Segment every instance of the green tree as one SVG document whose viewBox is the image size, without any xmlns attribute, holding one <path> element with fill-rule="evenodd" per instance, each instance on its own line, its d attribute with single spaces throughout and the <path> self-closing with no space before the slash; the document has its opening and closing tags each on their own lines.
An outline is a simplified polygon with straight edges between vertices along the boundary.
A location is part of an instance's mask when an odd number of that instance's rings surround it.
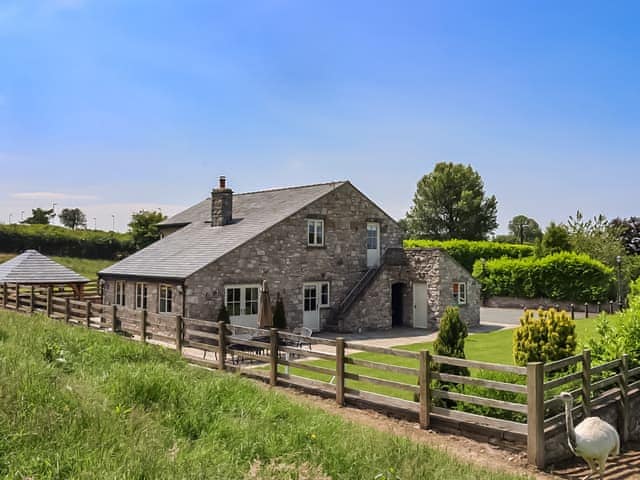
<svg viewBox="0 0 640 480">
<path fill-rule="evenodd" d="M 533 243 L 542 238 L 543 235 L 539 225 L 534 219 L 523 215 L 515 215 L 510 221 L 508 225 L 509 231 L 515 239 L 521 243 Z"/>
<path fill-rule="evenodd" d="M 466 359 L 464 350 L 465 340 L 468 334 L 467 325 L 460 319 L 459 310 L 457 307 L 448 306 L 441 319 L 438 335 L 433 345 L 434 354 L 438 355 Z M 468 375 L 468 368 L 444 364 L 439 364 L 438 369 L 440 372 L 461 375 Z"/>
<path fill-rule="evenodd" d="M 160 235 L 157 226 L 157 224 L 167 218 L 161 212 L 155 211 L 140 210 L 139 212 L 133 214 L 131 221 L 128 226 L 137 249 L 143 248 L 147 246 L 160 238 Z"/>
<path fill-rule="evenodd" d="M 610 222 L 609 226 L 613 230 L 614 234 L 618 236 L 624 247 L 629 255 L 640 255 L 640 217 L 632 217 L 625 219 L 616 218 Z"/>
<path fill-rule="evenodd" d="M 79 227 L 86 227 L 87 222 L 86 215 L 78 208 L 74 208 L 72 209 L 64 208 L 59 215 L 60 220 L 63 225 L 74 230 Z"/>
<path fill-rule="evenodd" d="M 497 228 L 497 199 L 493 196 L 486 198 L 482 178 L 472 167 L 459 164 L 441 162 L 437 164 L 432 172 L 424 176 L 418 183 L 412 206 L 407 215 L 408 232 L 412 238 L 482 240 Z"/>
<path fill-rule="evenodd" d="M 562 225 L 558 225 L 553 222 L 551 222 L 547 228 L 542 238 L 540 245 L 543 255 L 562 252 L 563 251 L 572 251 L 572 246 L 569 239 L 569 235 L 567 229 Z"/>
<path fill-rule="evenodd" d="M 581 212 L 577 211 L 575 217 L 571 216 L 569 217 L 567 230 L 569 235 L 570 242 L 574 250 L 579 253 L 584 253 L 611 267 L 615 267 L 617 256 L 624 257 L 626 253 L 624 246 L 620 240 L 622 227 L 614 226 L 609 223 L 604 215 L 599 215 L 590 219 L 585 219 Z"/>
<path fill-rule="evenodd" d="M 525 365 L 529 362 L 549 362 L 559 360 L 574 354 L 577 345 L 576 324 L 564 310 L 560 312 L 553 309 L 546 310 L 537 310 L 537 318 L 532 310 L 526 310 L 520 320 L 520 326 L 515 329 L 513 335 L 513 353 L 516 364 Z"/>
<path fill-rule="evenodd" d="M 53 209 L 44 210 L 40 208 L 36 208 L 32 210 L 32 216 L 26 219 L 21 223 L 26 224 L 49 224 L 51 219 L 56 216 Z"/>
</svg>

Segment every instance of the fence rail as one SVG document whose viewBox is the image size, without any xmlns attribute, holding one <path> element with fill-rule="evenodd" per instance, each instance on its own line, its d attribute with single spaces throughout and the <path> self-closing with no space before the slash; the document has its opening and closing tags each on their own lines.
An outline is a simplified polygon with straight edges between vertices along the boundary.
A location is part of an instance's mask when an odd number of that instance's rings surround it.
<svg viewBox="0 0 640 480">
<path fill-rule="evenodd" d="M 70 324 L 123 334 L 134 340 L 155 343 L 176 349 L 190 362 L 211 368 L 232 371 L 276 385 L 299 387 L 311 392 L 334 397 L 338 404 L 363 402 L 368 405 L 416 416 L 422 429 L 434 424 L 456 426 L 471 433 L 485 428 L 526 444 L 529 462 L 541 467 L 545 465 L 545 432 L 562 425 L 563 417 L 557 395 L 561 389 L 569 391 L 579 402 L 574 409 L 574 414 L 589 414 L 592 407 L 616 397 L 622 400 L 624 422 L 623 441 L 628 437 L 629 395 L 640 390 L 640 367 L 629 368 L 627 356 L 592 368 L 589 351 L 551 363 L 530 363 L 526 367 L 496 364 L 397 349 L 371 346 L 357 342 L 300 336 L 286 331 L 259 329 L 103 304 L 96 300 L 54 295 L 53 289 L 40 289 L 29 286 L 0 284 L 0 307 L 26 313 L 38 312 Z M 499 413 L 482 415 L 459 410 L 459 404 L 471 405 Z M 470 375 L 449 372 L 446 366 L 470 369 Z M 499 374 L 497 378 L 483 378 L 479 372 Z"/>
</svg>

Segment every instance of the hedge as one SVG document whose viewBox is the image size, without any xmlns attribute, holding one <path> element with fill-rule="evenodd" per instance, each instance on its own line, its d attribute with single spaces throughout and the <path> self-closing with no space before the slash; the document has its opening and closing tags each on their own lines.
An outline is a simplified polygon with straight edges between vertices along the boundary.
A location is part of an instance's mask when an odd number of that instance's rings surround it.
<svg viewBox="0 0 640 480">
<path fill-rule="evenodd" d="M 0 252 L 9 253 L 19 253 L 28 249 L 35 249 L 44 254 L 52 255 L 99 259 L 115 259 L 124 257 L 134 252 L 135 247 L 130 235 L 110 232 L 87 230 L 71 230 L 63 227 L 50 225 L 14 225 L 0 225 Z"/>
<path fill-rule="evenodd" d="M 486 241 L 450 240 L 445 241 L 408 239 L 404 241 L 405 248 L 440 248 L 446 252 L 469 271 L 472 271 L 475 262 L 483 258 L 487 260 L 505 257 L 512 258 L 520 258 L 534 256 L 534 247 L 530 245 L 511 244 Z"/>
<path fill-rule="evenodd" d="M 556 300 L 569 300 L 581 302 L 605 301 L 611 289 L 614 285 L 615 277 L 613 269 L 584 254 L 563 252 L 539 258 L 531 257 L 520 259 L 498 259 L 487 261 L 484 267 L 479 260 L 474 264 L 473 276 L 481 281 L 485 294 L 492 296 L 505 296 L 531 298 L 541 297 Z"/>
</svg>

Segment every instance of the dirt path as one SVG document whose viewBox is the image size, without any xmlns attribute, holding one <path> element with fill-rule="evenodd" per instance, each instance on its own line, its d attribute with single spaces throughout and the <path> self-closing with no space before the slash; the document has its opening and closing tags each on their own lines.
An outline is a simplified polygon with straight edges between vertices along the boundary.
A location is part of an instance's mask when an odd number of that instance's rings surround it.
<svg viewBox="0 0 640 480">
<path fill-rule="evenodd" d="M 460 436 L 420 429 L 416 423 L 389 417 L 376 411 L 337 406 L 334 400 L 307 394 L 288 388 L 276 387 L 278 392 L 297 402 L 320 408 L 331 414 L 338 415 L 346 420 L 365 425 L 380 431 L 408 438 L 413 441 L 437 448 L 456 458 L 490 470 L 507 472 L 512 474 L 527 476 L 534 479 L 555 479 L 576 480 L 584 478 L 589 472 L 588 467 L 581 459 L 575 459 L 552 468 L 550 472 L 542 472 L 528 465 L 525 452 L 511 451 L 502 447 L 477 441 Z M 611 459 L 604 477 L 605 480 L 640 480 L 640 444 L 628 445 L 627 451 L 617 458 Z M 271 388 L 262 384 L 266 388 Z"/>
</svg>

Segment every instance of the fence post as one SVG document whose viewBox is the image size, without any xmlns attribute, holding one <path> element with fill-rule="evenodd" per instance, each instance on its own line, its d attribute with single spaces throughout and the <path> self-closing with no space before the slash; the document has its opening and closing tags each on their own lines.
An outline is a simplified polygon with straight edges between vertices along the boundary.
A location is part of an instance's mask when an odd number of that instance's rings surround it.
<svg viewBox="0 0 640 480">
<path fill-rule="evenodd" d="M 3 294 L 2 307 L 6 310 L 8 293 L 7 288 L 7 284 L 5 281 L 3 284 Z"/>
<path fill-rule="evenodd" d="M 35 308 L 35 294 L 34 287 L 35 286 L 31 285 L 30 290 L 30 313 L 33 313 Z"/>
<path fill-rule="evenodd" d="M 585 318 L 589 318 L 589 305 L 586 301 L 584 305 L 585 307 Z"/>
<path fill-rule="evenodd" d="M 148 310 L 144 309 L 141 312 L 141 320 L 140 331 L 141 341 L 146 344 L 146 338 L 147 316 L 147 311 Z"/>
<path fill-rule="evenodd" d="M 70 320 L 70 301 L 69 297 L 65 297 L 65 307 L 64 319 L 67 324 Z"/>
<path fill-rule="evenodd" d="M 226 342 L 225 333 L 226 325 L 224 321 L 217 322 L 218 328 L 218 370 L 225 370 L 226 350 Z"/>
<path fill-rule="evenodd" d="M 20 309 L 20 285 L 18 284 L 16 284 L 16 302 L 15 309 L 17 313 Z"/>
<path fill-rule="evenodd" d="M 92 303 L 91 301 L 87 301 L 86 304 L 86 320 L 85 318 L 87 328 L 90 328 L 91 313 L 92 307 Z"/>
<path fill-rule="evenodd" d="M 111 314 L 112 320 L 112 332 L 115 333 L 117 332 L 117 306 L 116 304 L 112 304 L 112 316 Z"/>
<path fill-rule="evenodd" d="M 345 383 L 344 374 L 345 370 L 344 359 L 345 348 L 344 341 L 344 337 L 337 337 L 336 341 L 336 402 L 343 407 L 344 403 L 344 387 Z"/>
<path fill-rule="evenodd" d="M 270 386 L 277 386 L 278 368 L 278 329 L 272 327 L 270 330 Z"/>
<path fill-rule="evenodd" d="M 623 443 L 627 441 L 629 436 L 629 431 L 630 409 L 628 395 L 628 379 L 629 355 L 623 353 L 621 365 L 621 380 L 620 385 L 622 404 L 622 423 L 621 440 Z"/>
<path fill-rule="evenodd" d="M 614 313 L 614 309 L 613 304 L 614 304 L 613 300 L 610 300 L 609 303 L 609 313 L 612 314 Z"/>
<path fill-rule="evenodd" d="M 591 416 L 591 353 L 589 349 L 584 349 L 582 356 L 582 403 L 585 417 Z"/>
<path fill-rule="evenodd" d="M 570 306 L 571 319 L 574 320 L 575 318 L 575 305 L 572 303 Z"/>
<path fill-rule="evenodd" d="M 428 351 L 424 350 L 420 351 L 419 378 L 419 400 L 420 404 L 419 417 L 419 421 L 421 428 L 425 429 L 430 426 L 431 396 L 430 386 L 431 380 L 430 355 Z"/>
<path fill-rule="evenodd" d="M 53 308 L 52 307 L 52 287 L 48 285 L 47 291 L 47 295 L 46 304 L 47 302 L 46 309 L 46 313 L 48 317 L 51 317 Z"/>
<path fill-rule="evenodd" d="M 544 364 L 540 362 L 527 363 L 527 423 L 528 427 L 527 440 L 527 455 L 529 463 L 541 469 L 545 467 L 544 434 Z"/>
<path fill-rule="evenodd" d="M 175 326 L 176 336 L 176 350 L 181 353 L 182 353 L 183 334 L 182 317 L 181 315 L 176 315 L 176 322 Z"/>
</svg>

